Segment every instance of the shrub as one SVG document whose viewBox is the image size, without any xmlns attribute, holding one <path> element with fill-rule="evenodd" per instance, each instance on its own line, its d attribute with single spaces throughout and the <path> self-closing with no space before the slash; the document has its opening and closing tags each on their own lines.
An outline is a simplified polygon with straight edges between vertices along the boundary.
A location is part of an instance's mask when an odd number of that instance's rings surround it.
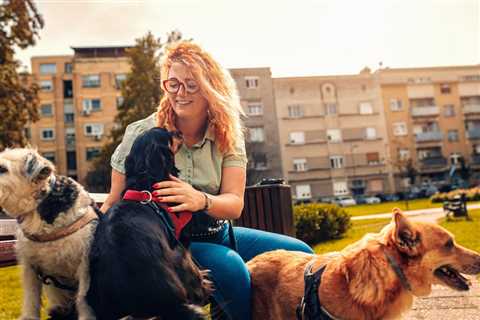
<svg viewBox="0 0 480 320">
<path fill-rule="evenodd" d="M 456 195 L 462 194 L 466 194 L 467 201 L 476 201 L 480 200 L 480 188 L 478 187 L 473 187 L 475 188 L 467 189 L 459 189 L 453 190 L 447 193 L 437 193 L 435 194 L 430 198 L 432 203 L 438 202 L 442 202 L 444 201 L 453 199 Z"/>
<path fill-rule="evenodd" d="M 315 204 L 305 204 L 294 206 L 294 222 L 296 230 L 296 237 L 302 240 L 309 244 L 315 244 L 326 240 L 339 238 L 348 230 L 351 225 L 350 221 L 350 217 L 345 210 L 336 205 Z"/>
</svg>

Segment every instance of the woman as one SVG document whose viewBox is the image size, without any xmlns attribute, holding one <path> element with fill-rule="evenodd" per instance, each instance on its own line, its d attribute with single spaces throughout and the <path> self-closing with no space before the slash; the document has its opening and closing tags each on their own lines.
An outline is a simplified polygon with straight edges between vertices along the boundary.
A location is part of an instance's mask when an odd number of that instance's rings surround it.
<svg viewBox="0 0 480 320">
<path fill-rule="evenodd" d="M 165 94 L 156 113 L 127 127 L 122 143 L 118 146 L 111 159 L 112 171 L 112 185 L 110 193 L 101 209 L 104 213 L 112 204 L 118 201 L 125 185 L 124 162 L 134 140 L 141 133 L 155 126 L 161 127 L 181 133 L 182 141 L 175 154 L 176 165 L 180 172 L 180 178 L 171 177 L 170 181 L 155 183 L 153 195 L 163 202 L 178 204 L 170 208 L 171 212 L 205 210 L 206 214 L 200 213 L 194 215 L 193 221 L 191 250 L 193 255 L 203 268 L 211 270 L 216 290 L 214 296 L 224 311 L 234 319 L 250 320 L 250 277 L 244 262 L 263 252 L 278 249 L 282 249 L 312 252 L 311 248 L 299 240 L 281 235 L 240 227 L 234 228 L 238 248 L 237 252 L 230 248 L 227 219 L 238 219 L 242 211 L 246 179 L 246 165 L 247 161 L 240 117 L 243 113 L 233 79 L 212 57 L 198 46 L 190 42 L 180 42 L 167 49 L 161 69 L 162 84 Z"/>
</svg>

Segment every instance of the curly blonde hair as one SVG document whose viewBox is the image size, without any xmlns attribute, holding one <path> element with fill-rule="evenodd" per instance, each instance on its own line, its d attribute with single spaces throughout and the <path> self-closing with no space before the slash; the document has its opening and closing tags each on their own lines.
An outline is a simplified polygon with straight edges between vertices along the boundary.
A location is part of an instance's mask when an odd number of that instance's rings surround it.
<svg viewBox="0 0 480 320">
<path fill-rule="evenodd" d="M 168 73 L 173 63 L 181 63 L 188 67 L 196 80 L 198 81 L 202 94 L 208 102 L 209 125 L 214 127 L 215 140 L 220 152 L 224 154 L 234 152 L 236 146 L 243 141 L 243 128 L 241 118 L 244 114 L 237 91 L 235 83 L 230 74 L 215 61 L 210 54 L 204 51 L 200 46 L 189 41 L 180 41 L 169 46 L 166 49 L 161 66 L 161 79 L 168 79 Z M 157 112 L 157 126 L 165 128 L 170 131 L 176 131 L 177 129 L 175 124 L 176 116 L 167 95 L 164 95 L 161 100 Z"/>
</svg>

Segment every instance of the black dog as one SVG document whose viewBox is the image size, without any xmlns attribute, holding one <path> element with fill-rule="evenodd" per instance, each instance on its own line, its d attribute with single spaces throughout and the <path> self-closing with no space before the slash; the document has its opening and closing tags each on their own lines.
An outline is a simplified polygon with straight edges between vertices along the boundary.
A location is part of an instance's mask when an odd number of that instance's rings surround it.
<svg viewBox="0 0 480 320">
<path fill-rule="evenodd" d="M 123 199 L 112 207 L 102 218 L 96 230 L 90 253 L 90 287 L 86 297 L 88 304 L 94 311 L 98 319 L 116 319 L 129 315 L 142 318 L 159 317 L 163 320 L 172 319 L 205 319 L 201 306 L 208 298 L 210 288 L 203 272 L 198 269 L 192 260 L 189 252 L 172 237 L 172 223 L 167 212 L 157 204 L 151 202 L 145 203 Z M 174 164 L 174 158 L 170 149 L 172 134 L 158 127 L 144 133 L 136 139 L 126 160 L 126 190 L 151 191 L 154 183 L 168 179 L 169 173 L 177 177 L 178 171 Z"/>
</svg>

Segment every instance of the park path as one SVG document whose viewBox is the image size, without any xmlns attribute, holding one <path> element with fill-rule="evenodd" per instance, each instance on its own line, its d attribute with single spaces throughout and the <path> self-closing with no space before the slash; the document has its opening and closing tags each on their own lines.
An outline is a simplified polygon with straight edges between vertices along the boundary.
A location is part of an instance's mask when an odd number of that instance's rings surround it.
<svg viewBox="0 0 480 320">
<path fill-rule="evenodd" d="M 431 295 L 427 297 L 415 299 L 412 310 L 402 316 L 402 320 L 480 320 L 480 284 L 477 277 L 470 277 L 473 284 L 468 292 L 460 292 L 441 286 L 434 286 Z M 433 209 L 427 209 L 407 211 L 404 212 L 411 220 L 436 223 L 438 219 L 444 216 L 442 208 L 435 208 Z M 353 217 L 352 220 L 362 220 L 378 218 L 386 218 L 391 217 L 390 213 L 383 214 Z M 480 208 L 480 205 L 469 205 L 468 210 Z"/>
</svg>

